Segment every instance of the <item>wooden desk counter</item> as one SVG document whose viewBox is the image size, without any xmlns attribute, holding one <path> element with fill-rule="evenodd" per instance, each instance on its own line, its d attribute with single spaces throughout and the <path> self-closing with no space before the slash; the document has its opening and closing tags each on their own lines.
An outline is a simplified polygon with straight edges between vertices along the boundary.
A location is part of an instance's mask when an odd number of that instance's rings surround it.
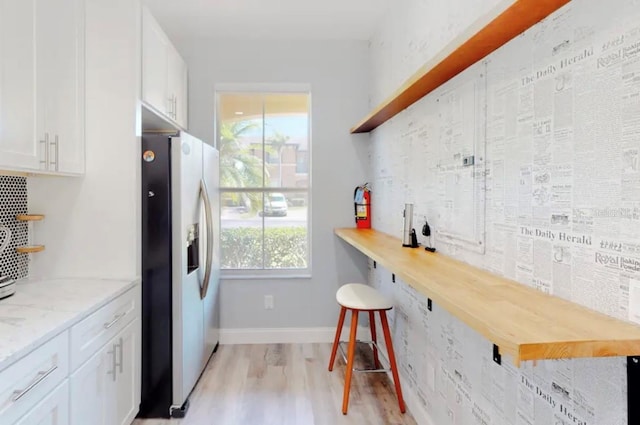
<svg viewBox="0 0 640 425">
<path fill-rule="evenodd" d="M 335 228 L 335 234 L 396 275 L 499 347 L 500 354 L 510 354 L 518 366 L 522 360 L 555 359 L 581 357 L 631 356 L 640 355 L 640 327 L 608 316 L 554 296 L 549 295 L 502 277 L 439 254 L 427 252 L 422 248 L 403 248 L 400 239 L 371 229 Z"/>
</svg>

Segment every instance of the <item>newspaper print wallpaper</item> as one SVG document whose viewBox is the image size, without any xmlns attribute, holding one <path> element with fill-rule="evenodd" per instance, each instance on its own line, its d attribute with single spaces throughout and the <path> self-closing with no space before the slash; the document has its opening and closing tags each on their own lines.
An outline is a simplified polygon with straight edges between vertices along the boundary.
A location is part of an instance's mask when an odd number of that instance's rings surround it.
<svg viewBox="0 0 640 425">
<path fill-rule="evenodd" d="M 427 218 L 434 234 L 432 241 L 440 252 L 615 317 L 640 323 L 640 2 L 633 0 L 575 0 L 374 131 L 370 151 L 374 228 L 401 237 L 403 203 L 414 202 L 414 223 L 417 231 Z M 528 363 L 516 369 L 507 357 L 499 367 L 492 360 L 492 344 L 436 305 L 427 313 L 426 299 L 399 280 L 393 285 L 389 270 L 370 268 L 370 282 L 396 300 L 393 319 L 394 336 L 410 409 L 420 423 L 435 425 L 497 424 L 502 425 L 627 425 L 626 358 L 582 359 Z M 427 13 L 426 0 L 403 0 L 393 8 L 371 42 L 373 79 L 372 105 L 385 97 L 418 67 L 408 59 L 418 51 L 428 58 L 474 19 L 489 10 L 496 2 L 471 2 L 468 13 L 459 11 L 467 1 L 440 2 L 431 12 L 432 26 L 420 26 L 417 16 Z M 464 167 L 460 160 L 467 155 L 475 155 L 476 165 Z M 478 222 L 477 207 L 483 207 L 484 219 Z M 485 249 L 471 245 L 475 236 Z M 407 33 L 420 38 L 407 41 Z"/>
</svg>

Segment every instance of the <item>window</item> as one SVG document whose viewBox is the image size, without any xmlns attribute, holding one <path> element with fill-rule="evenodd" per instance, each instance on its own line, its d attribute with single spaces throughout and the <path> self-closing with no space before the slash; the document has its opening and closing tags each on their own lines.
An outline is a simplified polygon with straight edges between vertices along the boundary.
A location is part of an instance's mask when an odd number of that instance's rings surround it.
<svg viewBox="0 0 640 425">
<path fill-rule="evenodd" d="M 309 202 L 310 196 L 309 152 L 310 148 L 310 95 L 308 91 L 262 91 L 218 90 L 216 94 L 217 106 L 217 145 L 220 151 L 221 219 L 221 266 L 226 277 L 241 276 L 308 275 L 310 268 Z M 302 157 L 297 152 L 306 152 Z"/>
</svg>

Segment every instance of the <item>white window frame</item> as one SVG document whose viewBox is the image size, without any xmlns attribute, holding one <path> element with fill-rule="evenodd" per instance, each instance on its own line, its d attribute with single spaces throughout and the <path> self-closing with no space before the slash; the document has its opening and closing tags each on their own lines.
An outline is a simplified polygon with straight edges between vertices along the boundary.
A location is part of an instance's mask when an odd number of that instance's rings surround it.
<svg viewBox="0 0 640 425">
<path fill-rule="evenodd" d="M 221 269 L 221 278 L 230 280 L 267 279 L 310 279 L 312 275 L 312 158 L 312 93 L 310 84 L 288 83 L 221 83 L 214 85 L 214 123 L 215 145 L 218 149 L 218 108 L 219 104 L 218 100 L 219 94 L 230 93 L 265 94 L 274 93 L 306 93 L 308 97 L 308 183 L 306 188 L 307 194 L 307 267 L 303 269 Z M 300 192 L 300 188 L 263 188 L 241 190 L 229 189 L 224 192 L 237 191 L 247 191 L 267 193 L 272 192 Z M 264 216 L 262 229 L 264 229 Z"/>
</svg>

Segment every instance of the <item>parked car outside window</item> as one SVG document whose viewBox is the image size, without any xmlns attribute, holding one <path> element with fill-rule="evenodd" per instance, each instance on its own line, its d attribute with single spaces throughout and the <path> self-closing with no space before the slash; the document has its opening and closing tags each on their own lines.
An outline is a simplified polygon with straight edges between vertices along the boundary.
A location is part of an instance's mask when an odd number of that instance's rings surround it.
<svg viewBox="0 0 640 425">
<path fill-rule="evenodd" d="M 271 193 L 265 196 L 264 210 L 263 210 L 260 215 L 269 216 L 280 216 L 282 217 L 287 216 L 288 208 L 287 201 L 285 197 L 282 193 Z"/>
</svg>

